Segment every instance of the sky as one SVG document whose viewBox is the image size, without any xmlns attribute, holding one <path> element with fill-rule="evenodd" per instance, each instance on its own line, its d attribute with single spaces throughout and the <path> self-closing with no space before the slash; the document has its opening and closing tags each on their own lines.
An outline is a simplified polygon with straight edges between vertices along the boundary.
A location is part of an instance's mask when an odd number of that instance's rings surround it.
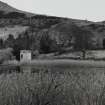
<svg viewBox="0 0 105 105">
<path fill-rule="evenodd" d="M 105 0 L 0 0 L 4 2 L 5 2 L 14 7 L 21 10 L 27 11 L 38 14 L 45 14 L 53 16 L 58 16 L 71 18 L 78 19 L 83 19 L 91 21 L 104 21 L 105 19 Z"/>
</svg>

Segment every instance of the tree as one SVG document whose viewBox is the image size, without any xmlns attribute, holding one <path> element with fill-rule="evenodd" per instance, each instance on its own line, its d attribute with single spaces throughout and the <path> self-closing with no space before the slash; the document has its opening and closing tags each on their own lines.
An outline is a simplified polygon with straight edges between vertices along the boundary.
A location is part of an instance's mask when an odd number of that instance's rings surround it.
<svg viewBox="0 0 105 105">
<path fill-rule="evenodd" d="M 48 33 L 48 31 L 47 31 L 43 32 L 43 33 L 40 40 L 40 52 L 43 53 L 48 53 L 52 52 L 56 49 L 56 45 L 54 44 L 56 44 L 54 40 L 51 39 Z"/>
<path fill-rule="evenodd" d="M 2 38 L 0 38 L 0 48 L 1 50 L 4 46 L 4 42 Z"/>
<path fill-rule="evenodd" d="M 103 40 L 103 47 L 105 50 L 105 37 Z"/>
<path fill-rule="evenodd" d="M 15 41 L 14 36 L 11 34 L 10 33 L 6 41 L 5 40 L 5 45 L 8 49 L 8 47 L 13 48 L 13 45 Z"/>
<path fill-rule="evenodd" d="M 20 54 L 21 46 L 19 44 L 15 43 L 13 47 L 13 55 L 17 58 L 15 59 L 20 60 Z"/>
<path fill-rule="evenodd" d="M 79 33 L 75 36 L 75 45 L 74 46 L 76 50 L 78 50 L 82 51 L 82 58 L 85 59 L 86 55 L 86 50 L 92 49 L 93 45 L 92 41 L 93 42 L 92 40 L 93 34 L 89 31 L 81 29 L 77 32 Z"/>
<path fill-rule="evenodd" d="M 0 18 L 4 18 L 5 12 L 0 10 Z"/>
<path fill-rule="evenodd" d="M 24 48 L 24 42 L 23 38 L 21 34 L 19 34 L 19 35 L 15 40 L 13 46 L 13 55 L 17 58 L 15 59 L 20 60 L 20 50 L 23 50 Z"/>
</svg>

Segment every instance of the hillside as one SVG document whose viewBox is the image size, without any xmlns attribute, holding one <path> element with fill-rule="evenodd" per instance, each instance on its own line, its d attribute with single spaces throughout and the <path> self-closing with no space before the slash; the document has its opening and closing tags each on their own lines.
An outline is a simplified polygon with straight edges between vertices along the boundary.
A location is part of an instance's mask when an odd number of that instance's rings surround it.
<svg viewBox="0 0 105 105">
<path fill-rule="evenodd" d="M 14 12 L 25 13 L 28 17 L 29 15 L 29 17 L 34 15 L 34 14 L 22 11 L 15 8 L 9 5 L 8 4 L 1 1 L 0 2 L 0 11 L 4 11 L 6 13 Z"/>
<path fill-rule="evenodd" d="M 1 32 L 0 37 L 1 37 L 5 39 L 10 34 L 11 34 L 16 37 L 22 33 L 24 36 L 24 33 L 26 30 L 30 38 L 31 37 L 40 37 L 38 39 L 39 41 L 42 36 L 45 36 L 47 33 L 49 37 L 50 35 L 51 40 L 53 40 L 57 41 L 57 44 L 63 44 L 65 46 L 69 46 L 69 44 L 73 44 L 76 42 L 83 44 L 85 43 L 87 47 L 88 48 L 92 46 L 94 46 L 94 48 L 103 48 L 103 40 L 105 36 L 105 22 L 94 22 L 86 20 L 82 20 L 69 18 L 65 18 L 52 16 L 42 15 L 37 14 L 33 14 L 18 10 L 13 7 L 12 7 L 5 3 L 1 2 L 0 3 L 0 34 Z M 88 42 L 85 38 L 86 41 L 80 41 L 83 37 L 83 33 L 88 40 Z M 35 43 L 36 43 L 36 39 L 32 42 Z M 82 47 L 84 46 L 79 45 Z M 92 43 L 91 45 L 89 44 Z M 66 43 L 65 45 L 64 43 Z M 31 46 L 33 46 L 32 44 Z"/>
</svg>

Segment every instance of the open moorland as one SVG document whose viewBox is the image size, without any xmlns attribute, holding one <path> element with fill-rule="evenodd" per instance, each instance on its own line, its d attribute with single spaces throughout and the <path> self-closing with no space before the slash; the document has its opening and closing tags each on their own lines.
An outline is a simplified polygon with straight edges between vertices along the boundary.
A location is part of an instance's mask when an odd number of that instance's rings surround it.
<svg viewBox="0 0 105 105">
<path fill-rule="evenodd" d="M 50 16 L 45 15 L 33 14 L 18 10 L 12 7 L 5 3 L 0 2 L 0 105 L 105 105 L 105 21 L 99 22 L 91 22 L 91 21 L 66 18 Z M 20 52 L 23 50 L 30 50 L 32 53 L 32 61 L 23 63 L 20 63 L 22 57 L 20 57 Z"/>
<path fill-rule="evenodd" d="M 39 60 L 26 64 L 21 64 L 21 67 L 20 72 L 16 72 L 1 73 L 0 78 L 0 105 L 104 105 L 105 101 L 105 65 L 103 61 L 91 61 L 69 60 Z M 30 70 L 32 72 L 22 72 L 21 70 L 28 71 Z M 7 70 L 10 69 L 8 65 Z M 15 71 L 15 67 L 14 70 Z"/>
</svg>

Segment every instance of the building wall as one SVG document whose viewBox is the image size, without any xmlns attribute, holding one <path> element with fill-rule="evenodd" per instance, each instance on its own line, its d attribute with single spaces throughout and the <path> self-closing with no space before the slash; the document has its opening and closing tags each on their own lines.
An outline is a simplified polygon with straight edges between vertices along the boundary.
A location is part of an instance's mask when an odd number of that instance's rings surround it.
<svg viewBox="0 0 105 105">
<path fill-rule="evenodd" d="M 20 61 L 22 62 L 26 62 L 31 60 L 31 52 L 27 51 L 22 51 L 20 54 Z"/>
</svg>

